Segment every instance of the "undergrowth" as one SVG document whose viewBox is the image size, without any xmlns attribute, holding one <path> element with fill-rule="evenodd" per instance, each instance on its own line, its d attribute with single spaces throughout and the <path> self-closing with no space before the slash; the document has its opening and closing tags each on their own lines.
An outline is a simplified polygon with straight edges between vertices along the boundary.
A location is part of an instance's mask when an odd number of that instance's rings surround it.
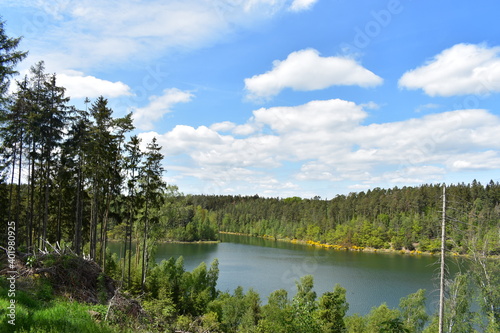
<svg viewBox="0 0 500 333">
<path fill-rule="evenodd" d="M 10 324 L 7 315 L 7 309 L 11 299 L 8 295 L 7 282 L 4 276 L 0 278 L 0 332 L 39 333 L 60 333 L 69 332 L 74 333 L 78 332 L 87 333 L 108 333 L 123 332 L 103 321 L 104 316 L 106 312 L 106 307 L 98 304 L 97 305 L 85 304 L 67 300 L 63 298 L 54 296 L 51 292 L 50 288 L 44 287 L 48 284 L 43 283 L 37 287 L 42 287 L 42 292 L 31 290 L 22 290 L 18 288 L 14 297 L 16 308 L 15 325 Z"/>
</svg>

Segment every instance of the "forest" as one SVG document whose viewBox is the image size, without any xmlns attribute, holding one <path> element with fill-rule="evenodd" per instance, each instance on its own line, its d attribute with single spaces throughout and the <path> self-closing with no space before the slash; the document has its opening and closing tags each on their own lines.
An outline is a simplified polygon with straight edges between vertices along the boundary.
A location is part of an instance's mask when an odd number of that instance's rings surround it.
<svg viewBox="0 0 500 333">
<path fill-rule="evenodd" d="M 329 201 L 320 198 L 304 199 L 298 197 L 286 198 L 262 198 L 258 196 L 215 196 L 195 195 L 183 197 L 190 205 L 205 209 L 210 220 L 218 226 L 220 231 L 241 233 L 256 236 L 265 236 L 280 239 L 295 239 L 349 247 L 402 250 L 417 250 L 423 252 L 438 252 L 440 248 L 443 184 L 427 184 L 422 186 L 385 189 L 377 188 L 363 192 L 339 195 Z M 486 254 L 493 255 L 500 253 L 500 183 L 492 181 L 485 185 L 474 180 L 469 184 L 447 185 L 447 220 L 448 250 L 461 254 L 469 253 L 471 244 L 481 245 Z"/>
<path fill-rule="evenodd" d="M 290 298 L 283 289 L 270 294 L 265 305 L 255 291 L 238 288 L 232 293 L 217 291 L 218 261 L 209 267 L 204 263 L 191 272 L 185 271 L 182 260 L 171 259 L 158 264 L 154 260 L 155 245 L 160 241 L 215 241 L 221 231 L 336 246 L 342 249 L 364 248 L 435 252 L 439 250 L 440 220 L 442 213 L 442 183 L 389 189 L 375 189 L 331 198 L 265 198 L 257 196 L 211 195 L 185 195 L 174 185 L 165 183 L 161 148 L 156 139 L 143 143 L 133 132 L 133 114 L 116 117 L 106 98 L 86 99 L 83 110 L 74 106 L 57 81 L 57 75 L 46 73 L 43 61 L 34 64 L 27 76 L 15 78 L 17 65 L 28 53 L 17 50 L 21 38 L 10 38 L 5 33 L 4 22 L 0 22 L 0 219 L 2 244 L 15 235 L 8 248 L 15 248 L 16 259 L 11 264 L 18 268 L 26 290 L 19 290 L 19 311 L 25 332 L 47 332 L 76 330 L 57 321 L 51 322 L 42 308 L 58 309 L 67 306 L 60 296 L 70 294 L 86 283 L 69 270 L 79 268 L 78 274 L 89 277 L 97 294 L 83 299 L 84 305 L 69 306 L 76 316 L 88 317 L 88 311 L 101 312 L 99 323 L 89 322 L 89 331 L 270 332 L 436 332 L 436 316 L 428 317 L 425 313 L 423 290 L 401 300 L 400 309 L 390 309 L 383 304 L 364 317 L 357 315 L 347 316 L 346 290 L 339 286 L 318 297 L 313 290 L 313 276 L 306 276 L 297 282 L 297 294 Z M 447 251 L 468 255 L 472 263 L 470 273 L 449 279 L 446 322 L 449 332 L 469 332 L 478 326 L 489 332 L 498 332 L 500 318 L 499 261 L 490 259 L 500 253 L 500 183 L 492 181 L 487 184 L 473 182 L 447 185 Z M 120 293 L 129 298 L 138 298 L 141 304 L 136 316 L 126 320 L 126 311 L 115 317 L 114 326 L 105 326 L 112 302 Z M 109 240 L 119 240 L 125 244 L 121 261 L 107 250 Z M 2 312 L 8 303 L 6 270 L 2 269 L 0 284 Z M 474 294 L 481 310 L 473 313 L 470 300 Z M 48 322 L 45 328 L 35 328 L 37 315 L 39 322 Z M 2 261 L 10 252 L 2 245 Z M 9 327 L 3 315 L 2 328 Z M 11 83 L 16 86 L 12 93 L 9 87 Z"/>
</svg>

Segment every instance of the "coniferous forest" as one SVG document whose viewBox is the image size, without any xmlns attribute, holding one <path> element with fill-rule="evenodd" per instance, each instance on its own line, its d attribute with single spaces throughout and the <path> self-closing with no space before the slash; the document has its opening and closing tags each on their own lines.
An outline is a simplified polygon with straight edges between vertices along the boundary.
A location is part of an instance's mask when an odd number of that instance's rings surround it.
<svg viewBox="0 0 500 333">
<path fill-rule="evenodd" d="M 424 252 L 438 252 L 440 248 L 442 205 L 442 185 L 422 185 L 417 187 L 409 187 L 386 189 L 377 188 L 363 192 L 341 195 L 329 200 L 318 198 L 308 199 L 294 198 L 261 198 L 257 196 L 188 196 L 183 198 L 193 206 L 204 208 L 220 231 L 241 233 L 250 235 L 303 240 L 347 247 L 367 247 L 376 249 L 413 250 Z M 472 239 L 480 243 L 485 253 L 490 255 L 499 254 L 500 184 L 492 181 L 485 186 L 475 181 L 470 184 L 459 184 L 447 186 L 448 250 L 462 254 L 468 254 Z"/>
<path fill-rule="evenodd" d="M 2 260 L 17 270 L 17 330 L 23 332 L 117 332 L 121 331 L 238 332 L 437 332 L 437 316 L 425 311 L 425 291 L 421 290 L 402 299 L 398 309 L 389 309 L 384 303 L 365 316 L 347 314 L 346 290 L 338 286 L 318 297 L 313 290 L 313 276 L 306 276 L 297 282 L 297 293 L 290 298 L 285 290 L 276 290 L 264 300 L 255 291 L 238 288 L 233 293 L 217 291 L 218 263 L 216 259 L 209 267 L 204 263 L 191 272 L 185 271 L 182 258 L 155 263 L 154 252 L 158 241 L 217 241 L 219 232 L 230 232 L 291 241 L 296 240 L 339 250 L 379 249 L 434 253 L 440 250 L 443 184 L 385 189 L 380 188 L 330 198 L 266 198 L 257 196 L 211 195 L 183 195 L 175 185 L 165 183 L 161 147 L 156 140 L 144 143 L 134 134 L 132 113 L 118 118 L 104 97 L 86 101 L 83 109 L 76 108 L 59 85 L 56 74 L 46 73 L 43 62 L 34 63 L 28 76 L 15 77 L 17 65 L 28 53 L 17 50 L 20 39 L 5 36 L 4 22 L 0 22 L 0 213 Z M 445 332 L 500 332 L 500 266 L 496 258 L 500 253 L 500 183 L 492 181 L 484 185 L 475 181 L 447 186 L 447 251 L 470 258 L 469 270 L 447 280 Z M 12 328 L 8 322 L 8 269 L 2 267 L 0 325 L 6 331 Z M 125 243 L 120 261 L 106 249 L 111 240 Z M 14 93 L 9 93 L 9 84 L 15 84 Z M 477 309 L 472 310 L 472 299 L 476 299 Z M 8 255 L 15 248 L 15 259 Z"/>
</svg>

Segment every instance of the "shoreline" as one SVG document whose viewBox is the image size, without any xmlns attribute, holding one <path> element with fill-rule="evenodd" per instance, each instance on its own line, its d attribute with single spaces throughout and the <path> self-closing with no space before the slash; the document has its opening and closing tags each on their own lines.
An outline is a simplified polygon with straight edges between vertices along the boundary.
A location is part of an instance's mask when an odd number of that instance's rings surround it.
<svg viewBox="0 0 500 333">
<path fill-rule="evenodd" d="M 439 256 L 441 252 L 433 252 L 414 250 L 409 250 L 403 249 L 399 250 L 391 249 L 378 249 L 370 247 L 351 246 L 347 246 L 332 244 L 327 244 L 315 241 L 286 238 L 279 238 L 267 235 L 256 235 L 234 232 L 220 231 L 217 233 L 221 234 L 241 236 L 252 237 L 282 242 L 326 249 L 327 250 L 346 251 L 383 254 L 394 254 L 416 256 Z M 217 244 L 223 242 L 219 240 L 180 241 L 163 239 L 157 241 L 160 243 L 185 244 Z M 457 252 L 447 252 L 445 256 L 452 257 L 470 258 L 470 254 L 461 254 Z M 117 239 L 108 239 L 109 242 L 120 242 L 123 240 Z M 500 256 L 488 256 L 489 259 L 495 259 L 500 260 Z"/>
<path fill-rule="evenodd" d="M 437 252 L 426 252 L 415 250 L 409 250 L 381 249 L 377 249 L 369 247 L 349 246 L 326 244 L 314 241 L 285 238 L 279 238 L 272 236 L 265 235 L 261 236 L 256 236 L 249 234 L 239 233 L 235 232 L 231 232 L 219 231 L 220 234 L 224 234 L 233 235 L 253 237 L 260 238 L 277 241 L 286 242 L 294 244 L 298 244 L 321 248 L 330 250 L 343 251 L 363 252 L 368 253 L 393 254 L 410 255 L 416 255 L 437 256 L 441 253 Z M 447 253 L 447 256 L 462 257 L 470 257 L 466 254 L 460 254 L 455 252 Z"/>
<path fill-rule="evenodd" d="M 188 241 L 181 241 L 173 240 L 164 239 L 160 240 L 157 240 L 158 243 L 164 243 L 183 244 L 214 244 L 221 243 L 221 240 L 208 240 Z M 121 239 L 109 239 L 106 241 L 111 242 L 123 242 L 123 240 Z M 137 239 L 134 239 L 133 242 L 137 242 Z"/>
</svg>

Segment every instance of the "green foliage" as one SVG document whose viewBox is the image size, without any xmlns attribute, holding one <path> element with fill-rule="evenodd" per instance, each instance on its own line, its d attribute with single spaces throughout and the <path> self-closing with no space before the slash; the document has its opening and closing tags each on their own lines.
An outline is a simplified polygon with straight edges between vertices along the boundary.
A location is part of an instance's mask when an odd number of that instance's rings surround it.
<svg viewBox="0 0 500 333">
<path fill-rule="evenodd" d="M 358 314 L 354 314 L 354 315 L 346 317 L 344 321 L 345 321 L 346 326 L 347 330 L 348 333 L 362 333 L 366 332 L 366 319 Z"/>
<path fill-rule="evenodd" d="M 12 38 L 6 35 L 5 22 L 0 18 L 0 50 L 2 50 L 2 56 L 0 59 L 0 108 L 3 108 L 4 99 L 8 89 L 11 77 L 18 73 L 15 69 L 15 66 L 27 56 L 27 52 L 17 51 L 21 38 Z"/>
<path fill-rule="evenodd" d="M 292 301 L 292 307 L 294 312 L 293 323 L 296 331 L 305 332 L 318 332 L 320 326 L 314 315 L 314 314 L 317 309 L 316 294 L 313 290 L 314 284 L 312 275 L 307 275 L 302 277 L 299 282 L 296 282 L 297 292 Z"/>
<path fill-rule="evenodd" d="M 171 239 L 179 241 L 191 242 L 198 241 L 214 241 L 218 240 L 218 235 L 219 229 L 217 225 L 217 213 L 211 212 L 199 206 L 194 206 L 188 203 L 184 198 L 175 197 L 168 200 L 162 209 L 163 213 L 160 221 L 161 228 L 164 232 L 163 238 Z"/>
<path fill-rule="evenodd" d="M 319 301 L 318 310 L 318 319 L 320 320 L 323 332 L 328 333 L 339 333 L 346 332 L 346 326 L 344 320 L 344 318 L 349 308 L 349 306 L 346 300 L 346 290 L 337 284 L 335 287 L 333 292 L 327 292 L 322 295 Z"/>
<path fill-rule="evenodd" d="M 409 333 L 410 331 L 406 328 L 405 327 L 404 323 L 402 322 L 400 318 L 395 318 L 381 323 L 379 329 L 378 333 Z"/>
<path fill-rule="evenodd" d="M 219 271 L 217 258 L 213 261 L 209 270 L 204 262 L 191 272 L 185 272 L 182 256 L 176 261 L 172 258 L 168 260 L 164 260 L 159 264 L 151 268 L 146 281 L 146 290 L 148 297 L 148 307 L 153 310 L 156 316 L 163 311 L 155 302 L 159 302 L 163 304 L 167 319 L 178 314 L 196 317 L 206 313 L 209 303 L 213 301 L 217 298 L 218 294 L 216 287 Z"/>
<path fill-rule="evenodd" d="M 399 310 L 393 309 L 389 309 L 385 303 L 384 303 L 378 307 L 374 307 L 370 312 L 367 317 L 367 323 L 366 328 L 367 332 L 394 332 L 393 330 L 395 325 L 399 327 L 400 314 Z"/>
<path fill-rule="evenodd" d="M 197 207 L 191 216 L 198 215 L 200 208 L 206 210 L 203 215 L 215 218 L 218 229 L 222 231 L 243 233 L 258 236 L 306 240 L 343 246 L 371 247 L 376 249 L 387 248 L 434 252 L 440 249 L 440 236 L 439 223 L 441 216 L 441 205 L 442 185 L 422 185 L 418 187 L 409 187 L 386 189 L 377 188 L 363 192 L 341 195 L 329 200 L 290 198 L 263 198 L 256 196 L 207 196 L 203 195 L 187 196 L 178 198 L 188 210 Z M 470 252 L 469 240 L 476 238 L 481 241 L 479 245 L 488 254 L 495 254 L 500 252 L 498 225 L 500 218 L 500 183 L 492 181 L 485 186 L 475 181 L 470 184 L 457 184 L 447 186 L 448 212 L 451 221 L 457 220 L 462 223 L 451 223 L 447 236 L 454 241 L 447 244 L 447 250 L 463 253 Z M 176 223 L 179 236 L 189 239 L 188 235 L 197 233 L 200 229 L 195 223 L 189 226 L 189 233 L 185 228 L 193 219 L 186 215 L 184 219 L 177 212 Z M 183 211 L 180 206 L 177 211 Z"/>
<path fill-rule="evenodd" d="M 48 279 L 43 278 L 39 278 L 36 282 L 37 285 L 36 290 L 36 295 L 37 299 L 44 301 L 49 301 L 53 299 L 54 295 L 53 291 L 53 287 L 51 283 Z"/>
<path fill-rule="evenodd" d="M 293 331 L 293 309 L 289 300 L 288 295 L 286 290 L 283 289 L 272 292 L 268 298 L 268 303 L 261 308 L 262 318 L 258 324 L 258 332 L 269 332 L 284 333 Z"/>
<path fill-rule="evenodd" d="M 47 331 L 68 332 L 86 332 L 90 333 L 95 332 L 112 332 L 112 330 L 104 326 L 99 325 L 91 318 L 87 307 L 78 303 L 62 302 L 33 313 L 32 320 L 39 332 Z"/>
<path fill-rule="evenodd" d="M 444 326 L 446 331 L 451 332 L 458 333 L 473 332 L 474 313 L 470 309 L 473 297 L 473 290 L 471 289 L 470 278 L 468 275 L 462 274 L 458 274 L 450 284 L 447 289 L 449 295 L 445 302 L 445 309 Z"/>
<path fill-rule="evenodd" d="M 98 298 L 100 303 L 102 304 L 106 303 L 108 298 L 106 284 L 106 278 L 104 274 L 100 274 L 97 279 L 98 287 L 97 285 L 98 294 Z"/>
<path fill-rule="evenodd" d="M 260 303 L 260 297 L 256 292 L 251 289 L 245 294 L 242 287 L 237 287 L 232 295 L 225 293 L 221 294 L 218 298 L 212 301 L 208 306 L 209 311 L 216 314 L 220 322 L 220 328 L 225 332 L 254 332 L 260 319 L 261 308 Z"/>
<path fill-rule="evenodd" d="M 162 290 L 158 297 L 159 298 L 151 298 L 142 302 L 142 306 L 149 315 L 150 316 L 155 328 L 160 330 L 167 326 L 175 320 L 177 311 L 176 306 L 171 297 Z"/>
<path fill-rule="evenodd" d="M 16 290 L 16 307 L 15 326 L 16 332 L 37 333 L 53 333 L 65 332 L 72 333 L 76 332 L 97 333 L 110 333 L 118 332 L 106 324 L 96 322 L 91 316 L 89 312 L 93 307 L 86 305 L 53 298 L 49 298 L 39 294 L 34 295 L 21 290 Z M 2 319 L 0 323 L 0 332 L 13 332 L 13 326 L 7 322 L 8 317 L 4 314 L 11 299 L 8 298 L 6 289 L 2 286 L 0 290 L 0 312 Z"/>
<path fill-rule="evenodd" d="M 428 319 L 428 316 L 426 312 L 425 302 L 426 300 L 425 294 L 425 290 L 421 289 L 414 293 L 400 299 L 399 307 L 401 310 L 401 315 L 404 325 L 408 328 L 410 333 L 418 333 L 422 331 Z"/>
</svg>

